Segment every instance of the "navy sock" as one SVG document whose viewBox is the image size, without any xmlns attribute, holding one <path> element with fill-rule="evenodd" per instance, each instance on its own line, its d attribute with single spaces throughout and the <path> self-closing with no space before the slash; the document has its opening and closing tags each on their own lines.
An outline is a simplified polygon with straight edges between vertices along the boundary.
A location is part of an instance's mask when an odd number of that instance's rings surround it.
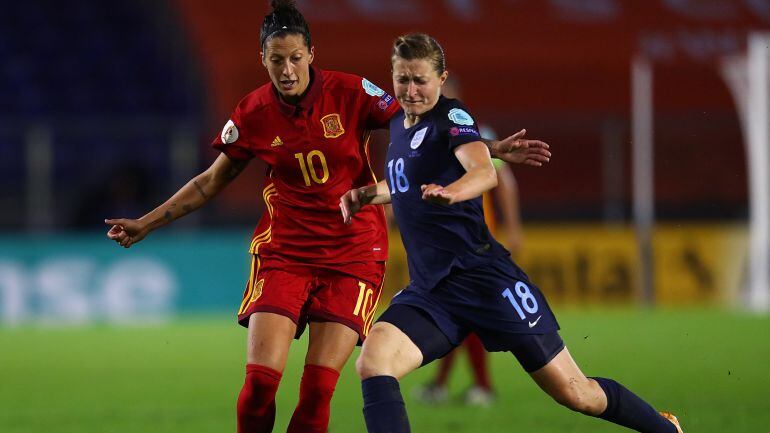
<svg viewBox="0 0 770 433">
<path fill-rule="evenodd" d="M 643 433 L 677 433 L 676 426 L 660 415 L 654 408 L 630 391 L 614 380 L 603 378 L 593 377 L 605 392 L 607 399 L 607 409 L 597 417 Z"/>
<path fill-rule="evenodd" d="M 393 376 L 375 376 L 362 380 L 362 388 L 364 404 L 363 411 L 368 433 L 411 433 L 404 402 L 400 390 L 398 381 Z"/>
</svg>

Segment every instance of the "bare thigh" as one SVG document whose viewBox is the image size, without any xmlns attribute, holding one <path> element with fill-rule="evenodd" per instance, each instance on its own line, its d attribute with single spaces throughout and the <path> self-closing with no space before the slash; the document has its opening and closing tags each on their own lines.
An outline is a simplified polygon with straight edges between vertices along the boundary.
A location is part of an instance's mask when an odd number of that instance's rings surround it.
<svg viewBox="0 0 770 433">
<path fill-rule="evenodd" d="M 308 351 L 306 357 L 305 364 L 318 365 L 341 371 L 356 345 L 359 337 L 358 333 L 345 325 L 334 322 L 312 322 L 309 324 L 310 330 L 310 337 Z"/>
<path fill-rule="evenodd" d="M 273 313 L 257 312 L 249 317 L 247 344 L 247 363 L 265 366 L 280 372 L 284 369 L 290 345 L 296 332 L 296 324 L 287 317 Z"/>
<path fill-rule="evenodd" d="M 375 376 L 392 376 L 399 379 L 420 366 L 424 357 L 420 350 L 405 333 L 391 323 L 385 322 L 376 322 L 364 343 L 361 353 L 357 361 L 356 366 L 359 376 L 363 379 Z"/>
</svg>

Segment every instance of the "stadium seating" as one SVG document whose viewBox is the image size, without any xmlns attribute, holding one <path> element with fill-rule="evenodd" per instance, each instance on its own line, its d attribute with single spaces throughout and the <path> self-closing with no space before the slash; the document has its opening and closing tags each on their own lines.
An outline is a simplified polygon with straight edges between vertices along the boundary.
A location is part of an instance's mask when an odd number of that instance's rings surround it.
<svg viewBox="0 0 770 433">
<path fill-rule="evenodd" d="M 50 0 L 26 0 L 5 4 L 0 19 L 0 150 L 0 178 L 4 185 L 22 185 L 26 175 L 24 144 L 30 128 L 41 125 L 49 132 L 53 152 L 52 171 L 57 199 L 68 192 L 87 187 L 93 180 L 87 174 L 99 167 L 101 174 L 131 154 L 151 176 L 165 178 L 169 170 L 169 137 L 173 124 L 195 124 L 202 116 L 203 87 L 198 81 L 197 65 L 189 57 L 174 16 L 164 2 L 142 2 L 123 0 L 105 2 L 93 0 L 61 3 Z M 14 202 L 22 201 L 23 188 L 16 188 Z"/>
</svg>

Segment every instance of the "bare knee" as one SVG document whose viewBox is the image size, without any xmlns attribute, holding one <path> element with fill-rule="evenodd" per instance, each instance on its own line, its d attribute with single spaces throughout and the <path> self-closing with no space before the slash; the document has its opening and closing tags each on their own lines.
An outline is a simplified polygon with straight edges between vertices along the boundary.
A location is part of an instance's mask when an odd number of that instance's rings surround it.
<svg viewBox="0 0 770 433">
<path fill-rule="evenodd" d="M 278 371 L 283 371 L 291 342 L 296 331 L 296 326 L 292 320 L 284 316 L 271 313 L 255 313 L 250 316 L 247 337 L 247 363 L 266 366 Z"/>
<path fill-rule="evenodd" d="M 360 354 L 355 363 L 356 371 L 360 379 L 366 379 L 370 377 L 375 376 L 380 369 L 376 360 L 369 356 L 362 350 Z"/>
<path fill-rule="evenodd" d="M 388 356 L 387 351 L 380 345 L 376 341 L 382 337 L 382 331 L 377 328 L 373 328 L 364 344 L 355 364 L 356 370 L 361 379 L 366 379 L 374 376 L 383 375 L 388 375 L 393 376 L 393 370 L 390 366 L 392 357 Z"/>
</svg>

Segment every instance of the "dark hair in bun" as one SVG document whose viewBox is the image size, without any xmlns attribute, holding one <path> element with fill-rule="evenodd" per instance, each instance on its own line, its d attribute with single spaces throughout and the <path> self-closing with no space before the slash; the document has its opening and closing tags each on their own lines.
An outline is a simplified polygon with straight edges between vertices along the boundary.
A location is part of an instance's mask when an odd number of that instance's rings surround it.
<svg viewBox="0 0 770 433">
<path fill-rule="evenodd" d="M 295 0 L 271 0 L 270 3 L 273 11 L 265 16 L 262 24 L 260 38 L 260 45 L 263 50 L 267 40 L 273 37 L 283 37 L 289 34 L 298 34 L 302 36 L 308 49 L 312 46 L 310 31 L 308 25 L 303 16 L 296 8 Z"/>
</svg>

